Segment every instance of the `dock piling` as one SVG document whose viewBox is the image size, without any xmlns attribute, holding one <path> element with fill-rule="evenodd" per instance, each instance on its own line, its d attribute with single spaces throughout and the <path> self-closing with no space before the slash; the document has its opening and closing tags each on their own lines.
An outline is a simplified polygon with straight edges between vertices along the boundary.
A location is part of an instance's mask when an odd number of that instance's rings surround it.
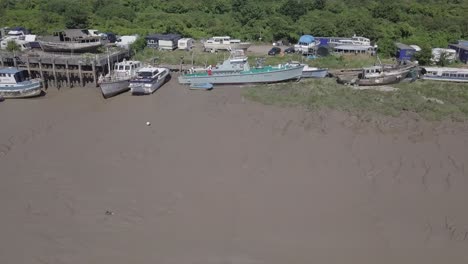
<svg viewBox="0 0 468 264">
<path fill-rule="evenodd" d="M 82 62 L 80 61 L 79 60 L 78 67 L 79 74 L 80 84 L 83 88 L 84 86 L 82 71 Z"/>
<path fill-rule="evenodd" d="M 46 80 L 44 78 L 44 74 L 42 68 L 42 63 L 40 59 L 38 60 L 40 75 L 42 80 L 44 84 L 46 84 Z"/>
<path fill-rule="evenodd" d="M 67 83 L 68 87 L 70 87 L 71 89 L 72 85 L 70 81 L 70 75 L 68 61 L 67 59 L 65 62 L 66 71 Z"/>
<path fill-rule="evenodd" d="M 31 78 L 31 72 L 29 58 L 27 58 L 27 66 L 28 74 Z"/>
<path fill-rule="evenodd" d="M 95 61 L 93 61 L 92 64 L 92 70 L 93 80 L 96 87 L 98 86 L 97 84 L 96 69 L 95 65 Z"/>
<path fill-rule="evenodd" d="M 55 56 L 52 61 L 52 66 L 54 81 L 54 86 L 57 88 L 59 88 L 58 80 L 57 79 L 56 69 L 55 60 Z"/>
</svg>

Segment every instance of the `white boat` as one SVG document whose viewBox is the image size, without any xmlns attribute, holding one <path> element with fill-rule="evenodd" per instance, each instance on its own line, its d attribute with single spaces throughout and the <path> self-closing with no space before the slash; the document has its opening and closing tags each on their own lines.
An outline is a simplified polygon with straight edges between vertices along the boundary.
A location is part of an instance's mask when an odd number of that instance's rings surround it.
<svg viewBox="0 0 468 264">
<path fill-rule="evenodd" d="M 328 45 L 332 47 L 336 46 L 345 45 L 367 46 L 371 46 L 371 42 L 370 39 L 363 37 L 354 35 L 353 37 L 349 38 L 331 38 L 329 42 L 328 41 Z"/>
<path fill-rule="evenodd" d="M 141 68 L 141 69 L 137 71 L 137 75 L 130 80 L 130 87 L 132 95 L 147 95 L 151 94 L 163 85 L 167 81 L 169 80 L 170 76 L 170 69 L 166 68 L 151 67 Z"/>
<path fill-rule="evenodd" d="M 131 78 L 135 77 L 138 70 L 142 68 L 142 63 L 138 61 L 128 61 L 124 60 L 124 61 L 114 64 L 114 69 L 111 73 L 106 76 L 99 79 L 99 83 L 102 94 L 104 98 L 108 98 L 127 91 L 131 88 L 129 87 Z"/>
<path fill-rule="evenodd" d="M 237 39 L 232 39 L 228 36 L 217 36 L 211 38 L 204 42 L 204 50 L 207 51 L 215 52 L 218 50 L 234 50 L 239 49 L 246 50 L 251 46 L 251 42 L 241 42 L 241 40 Z"/>
<path fill-rule="evenodd" d="M 327 68 L 323 68 L 311 67 L 306 64 L 302 64 L 296 61 L 293 61 L 288 64 L 295 65 L 302 65 L 303 67 L 302 74 L 301 78 L 325 78 L 328 74 L 328 70 Z"/>
<path fill-rule="evenodd" d="M 462 68 L 437 67 L 424 67 L 421 73 L 422 73 L 422 79 L 429 80 L 441 81 L 458 82 L 468 82 L 468 69 Z"/>
<path fill-rule="evenodd" d="M 7 98 L 22 98 L 38 96 L 41 94 L 42 82 L 40 79 L 29 79 L 27 70 L 22 70 L 14 68 L 0 68 L 0 97 Z"/>
</svg>

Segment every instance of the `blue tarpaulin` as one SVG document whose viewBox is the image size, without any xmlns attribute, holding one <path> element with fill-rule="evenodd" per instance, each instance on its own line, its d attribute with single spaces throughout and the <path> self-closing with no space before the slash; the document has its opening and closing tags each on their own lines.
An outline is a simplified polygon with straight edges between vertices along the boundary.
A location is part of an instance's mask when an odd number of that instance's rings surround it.
<svg viewBox="0 0 468 264">
<path fill-rule="evenodd" d="M 299 43 L 303 43 L 308 44 L 312 43 L 316 40 L 315 39 L 313 36 L 309 35 L 304 35 L 300 37 L 299 42 Z"/>
</svg>

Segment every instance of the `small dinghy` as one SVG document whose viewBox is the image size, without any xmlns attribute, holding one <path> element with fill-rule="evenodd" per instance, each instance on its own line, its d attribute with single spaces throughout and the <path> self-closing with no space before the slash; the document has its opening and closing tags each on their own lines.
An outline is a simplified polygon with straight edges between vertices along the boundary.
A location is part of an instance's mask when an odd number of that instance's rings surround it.
<svg viewBox="0 0 468 264">
<path fill-rule="evenodd" d="M 213 84 L 209 83 L 193 83 L 195 84 L 191 84 L 190 87 L 191 90 L 209 90 L 213 89 Z"/>
</svg>

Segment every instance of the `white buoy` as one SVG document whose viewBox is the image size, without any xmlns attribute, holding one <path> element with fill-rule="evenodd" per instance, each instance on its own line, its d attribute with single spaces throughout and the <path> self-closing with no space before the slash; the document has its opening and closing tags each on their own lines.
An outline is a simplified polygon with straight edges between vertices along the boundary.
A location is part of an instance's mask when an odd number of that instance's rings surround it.
<svg viewBox="0 0 468 264">
<path fill-rule="evenodd" d="M 146 122 L 146 125 L 149 126 L 152 124 L 150 122 Z"/>
</svg>

